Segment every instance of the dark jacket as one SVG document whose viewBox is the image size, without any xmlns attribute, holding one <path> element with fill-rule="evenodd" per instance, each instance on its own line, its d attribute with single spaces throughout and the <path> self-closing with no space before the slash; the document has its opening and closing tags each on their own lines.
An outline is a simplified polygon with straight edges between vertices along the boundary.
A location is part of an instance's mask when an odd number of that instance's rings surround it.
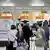
<svg viewBox="0 0 50 50">
<path fill-rule="evenodd" d="M 24 38 L 26 39 L 26 43 L 29 39 L 29 36 L 30 38 L 33 34 L 29 27 L 26 25 L 22 28 L 23 30 Z"/>
</svg>

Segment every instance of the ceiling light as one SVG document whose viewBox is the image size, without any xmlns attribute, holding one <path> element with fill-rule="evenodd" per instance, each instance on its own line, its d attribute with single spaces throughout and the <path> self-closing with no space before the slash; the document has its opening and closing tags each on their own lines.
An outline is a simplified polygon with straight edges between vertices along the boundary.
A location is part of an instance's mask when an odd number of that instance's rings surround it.
<svg viewBox="0 0 50 50">
<path fill-rule="evenodd" d="M 44 4 L 31 4 L 31 6 L 44 6 Z"/>
<path fill-rule="evenodd" d="M 3 3 L 2 6 L 14 6 L 14 4 L 12 3 Z"/>
<path fill-rule="evenodd" d="M 44 6 L 44 2 L 43 2 L 40 0 L 33 0 L 35 1 L 32 0 L 31 4 L 29 5 L 34 6 Z"/>
</svg>

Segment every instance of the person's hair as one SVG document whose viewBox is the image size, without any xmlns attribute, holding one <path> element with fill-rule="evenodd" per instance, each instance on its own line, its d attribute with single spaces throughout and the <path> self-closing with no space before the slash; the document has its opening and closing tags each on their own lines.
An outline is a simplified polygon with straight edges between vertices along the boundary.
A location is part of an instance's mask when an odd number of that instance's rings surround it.
<svg viewBox="0 0 50 50">
<path fill-rule="evenodd" d="M 32 28 L 35 28 L 37 32 L 37 24 L 35 24 L 37 23 L 33 24 Z"/>
<path fill-rule="evenodd" d="M 23 24 L 20 25 L 23 27 Z"/>
<path fill-rule="evenodd" d="M 42 26 L 42 21 L 40 21 L 36 24 L 40 27 Z"/>
<path fill-rule="evenodd" d="M 11 30 L 17 29 L 16 28 L 16 26 L 15 25 L 11 25 Z"/>
<path fill-rule="evenodd" d="M 41 25 L 43 24 L 39 24 L 39 27 L 43 26 Z"/>
</svg>

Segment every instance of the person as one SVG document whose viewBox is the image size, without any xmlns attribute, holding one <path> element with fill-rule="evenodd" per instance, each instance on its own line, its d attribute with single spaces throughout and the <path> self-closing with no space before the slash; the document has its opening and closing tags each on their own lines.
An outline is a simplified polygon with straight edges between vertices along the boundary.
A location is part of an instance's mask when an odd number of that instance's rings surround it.
<svg viewBox="0 0 50 50">
<path fill-rule="evenodd" d="M 48 26 L 49 28 L 49 40 L 50 38 L 50 25 Z M 49 41 L 49 49 L 50 47 L 50 39 Z"/>
<path fill-rule="evenodd" d="M 36 46 L 35 43 L 37 35 L 37 31 L 35 23 L 34 23 L 32 27 L 32 31 L 33 35 L 34 36 L 30 37 L 30 49 L 35 50 L 36 50 Z"/>
<path fill-rule="evenodd" d="M 17 40 L 18 46 L 16 49 L 17 50 L 23 50 L 21 49 L 26 50 L 28 46 L 27 45 L 26 40 L 25 40 L 22 28 L 23 28 L 23 23 L 20 23 L 18 26 L 18 36 Z"/>
<path fill-rule="evenodd" d="M 46 48 L 45 46 L 44 50 L 48 50 L 46 49 L 49 48 L 49 31 L 48 22 L 49 21 L 45 20 L 43 25 L 45 32 L 46 44 Z"/>
<path fill-rule="evenodd" d="M 23 31 L 24 37 L 26 41 L 28 44 L 29 45 L 29 38 L 33 35 L 32 30 L 31 31 L 28 25 L 27 26 L 27 21 L 23 21 L 24 25 L 22 29 Z M 29 50 L 29 46 L 28 48 L 28 50 Z"/>
<path fill-rule="evenodd" d="M 9 45 L 8 50 L 13 50 L 13 43 L 16 38 L 17 40 L 17 37 L 15 36 L 17 32 L 16 27 L 15 25 L 11 25 L 11 30 L 8 31 L 8 39 Z"/>
<path fill-rule="evenodd" d="M 32 29 L 33 36 L 37 36 L 37 29 L 36 24 L 33 24 Z"/>
<path fill-rule="evenodd" d="M 46 19 L 43 23 L 43 26 L 48 25 L 48 21 Z"/>
<path fill-rule="evenodd" d="M 18 26 L 18 43 L 25 41 L 24 40 L 22 28 L 21 22 Z"/>
<path fill-rule="evenodd" d="M 35 43 L 37 48 L 37 50 L 44 50 L 45 42 L 45 32 L 43 28 L 42 27 L 42 23 L 39 23 L 37 26 L 38 29 L 37 30 L 38 37 L 36 38 L 38 38 Z"/>
</svg>

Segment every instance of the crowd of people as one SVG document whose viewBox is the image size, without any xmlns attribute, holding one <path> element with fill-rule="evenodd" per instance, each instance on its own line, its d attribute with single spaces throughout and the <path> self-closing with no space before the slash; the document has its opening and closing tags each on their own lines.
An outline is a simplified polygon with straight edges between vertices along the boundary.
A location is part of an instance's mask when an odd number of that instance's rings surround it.
<svg viewBox="0 0 50 50">
<path fill-rule="evenodd" d="M 38 46 L 43 46 L 44 48 L 44 50 L 47 50 L 45 49 L 49 48 L 49 41 L 48 43 L 49 39 L 49 29 L 50 25 L 48 25 L 48 21 L 46 19 L 44 22 L 40 21 L 36 22 L 38 23 L 34 23 L 30 26 L 27 22 L 30 22 L 25 20 L 24 21 L 20 21 L 20 19 L 18 25 L 17 23 L 15 27 L 15 25 L 11 25 L 11 28 L 8 32 L 8 41 L 9 45 L 7 47 L 8 50 L 29 50 L 30 45 L 29 40 L 30 36 L 31 37 L 37 36 L 35 37 L 39 40 L 36 40 L 35 45 L 36 43 L 37 49 L 38 50 Z"/>
</svg>

